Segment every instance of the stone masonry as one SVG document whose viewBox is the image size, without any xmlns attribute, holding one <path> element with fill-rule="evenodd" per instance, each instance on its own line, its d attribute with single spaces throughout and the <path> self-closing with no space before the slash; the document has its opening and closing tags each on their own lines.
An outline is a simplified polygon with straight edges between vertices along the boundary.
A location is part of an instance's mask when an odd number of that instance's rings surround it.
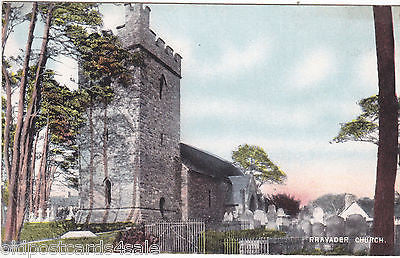
<svg viewBox="0 0 400 258">
<path fill-rule="evenodd" d="M 123 45 L 133 53 L 139 51 L 144 58 L 144 67 L 131 67 L 132 79 L 128 86 L 114 85 L 115 98 L 106 106 L 102 104 L 93 107 L 87 113 L 88 123 L 82 130 L 80 142 L 80 209 L 76 217 L 77 223 L 107 223 L 121 221 L 140 221 L 164 218 L 181 219 L 180 202 L 181 172 L 179 144 L 180 138 L 180 94 L 181 58 L 179 54 L 174 54 L 172 48 L 168 46 L 149 29 L 149 17 L 150 9 L 139 4 L 131 5 L 126 3 L 126 23 L 118 28 L 118 35 Z M 110 194 L 111 202 L 106 201 Z M 92 131 L 90 126 L 91 120 L 93 124 Z"/>
</svg>

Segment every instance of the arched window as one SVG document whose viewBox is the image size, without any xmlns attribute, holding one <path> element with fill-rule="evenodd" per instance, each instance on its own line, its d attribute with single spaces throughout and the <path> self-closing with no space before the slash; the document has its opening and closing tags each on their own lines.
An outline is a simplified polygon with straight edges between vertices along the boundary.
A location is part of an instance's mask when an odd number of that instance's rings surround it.
<svg viewBox="0 0 400 258">
<path fill-rule="evenodd" d="M 160 212 L 162 217 L 164 218 L 164 212 L 165 206 L 164 208 L 165 204 L 165 198 L 163 197 L 161 197 L 159 202 L 159 206 Z"/>
<path fill-rule="evenodd" d="M 254 195 L 252 195 L 250 199 L 250 203 L 249 207 L 250 211 L 254 212 L 255 211 L 257 207 L 256 200 L 254 197 Z"/>
<path fill-rule="evenodd" d="M 111 203 L 111 182 L 109 178 L 105 178 L 104 182 L 105 186 L 105 198 L 106 206 L 109 206 Z"/>
<path fill-rule="evenodd" d="M 159 98 L 161 101 L 162 97 L 163 91 L 166 85 L 166 80 L 164 75 L 162 75 L 159 82 Z"/>
</svg>

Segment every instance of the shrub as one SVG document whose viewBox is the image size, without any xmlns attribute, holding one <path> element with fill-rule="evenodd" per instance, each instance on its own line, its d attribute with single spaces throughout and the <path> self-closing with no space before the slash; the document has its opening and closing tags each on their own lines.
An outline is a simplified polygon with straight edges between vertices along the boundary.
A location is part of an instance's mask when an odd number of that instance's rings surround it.
<svg viewBox="0 0 400 258">
<path fill-rule="evenodd" d="M 300 200 L 296 200 L 293 196 L 285 194 L 277 194 L 275 195 L 269 195 L 266 199 L 266 208 L 270 205 L 275 205 L 276 208 L 282 208 L 286 214 L 292 216 L 290 217 L 295 217 L 300 211 Z"/>
</svg>

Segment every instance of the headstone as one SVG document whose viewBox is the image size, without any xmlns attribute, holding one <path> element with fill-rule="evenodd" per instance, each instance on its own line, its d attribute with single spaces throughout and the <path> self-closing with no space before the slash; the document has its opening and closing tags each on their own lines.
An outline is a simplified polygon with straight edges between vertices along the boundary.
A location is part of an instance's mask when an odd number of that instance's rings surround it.
<svg viewBox="0 0 400 258">
<path fill-rule="evenodd" d="M 259 221 L 259 222 L 261 226 L 265 226 L 266 225 L 267 217 L 265 211 L 261 210 L 256 210 L 254 213 L 254 219 L 258 221 Z"/>
<path fill-rule="evenodd" d="M 230 212 L 225 212 L 223 220 L 224 222 L 228 222 L 233 221 L 233 214 Z"/>
<path fill-rule="evenodd" d="M 363 236 L 367 235 L 368 230 L 368 226 L 366 221 L 365 218 L 358 214 L 353 214 L 349 216 L 348 216 L 345 222 L 345 232 L 346 236 L 352 237 L 356 237 Z"/>
<path fill-rule="evenodd" d="M 50 215 L 49 221 L 50 220 L 51 221 L 55 221 L 56 219 L 56 210 L 54 206 L 52 206 L 51 208 Z"/>
<path fill-rule="evenodd" d="M 50 220 L 49 221 L 50 217 L 50 209 L 48 208 L 46 208 L 46 216 L 44 220 L 44 221 L 49 222 Z"/>
<path fill-rule="evenodd" d="M 38 215 L 39 213 L 37 220 L 37 222 L 42 222 L 43 220 L 43 213 L 42 208 L 39 208 L 38 211 Z"/>
<path fill-rule="evenodd" d="M 324 213 L 323 209 L 319 207 L 315 207 L 317 208 L 314 208 L 313 213 L 313 223 L 323 223 Z"/>
<path fill-rule="evenodd" d="M 241 213 L 240 220 L 241 221 L 242 221 L 246 223 L 250 223 L 249 224 L 250 229 L 254 229 L 254 217 L 253 212 L 249 211 L 251 210 L 246 210 L 242 215 Z"/>
<path fill-rule="evenodd" d="M 299 223 L 301 228 L 301 229 L 306 237 L 312 236 L 312 225 L 310 221 L 308 220 L 303 220 Z"/>
<path fill-rule="evenodd" d="M 312 236 L 321 237 L 325 236 L 325 227 L 322 223 L 316 222 L 318 223 L 313 223 L 312 226 Z"/>
<path fill-rule="evenodd" d="M 268 207 L 268 211 L 266 215 L 267 217 L 267 222 L 266 229 L 273 230 L 279 229 L 278 228 L 278 226 L 276 222 L 277 218 L 277 216 L 276 209 L 274 205 L 269 205 Z"/>
<path fill-rule="evenodd" d="M 35 221 L 35 216 L 33 212 L 31 213 L 29 213 L 29 222 L 35 222 L 36 220 Z"/>
<path fill-rule="evenodd" d="M 332 237 L 339 236 L 344 236 L 345 230 L 345 223 L 343 218 L 337 215 L 334 215 L 326 219 L 326 236 Z"/>
<path fill-rule="evenodd" d="M 71 206 L 69 206 L 68 211 L 69 209 L 67 217 L 66 216 L 66 220 L 71 220 L 72 219 L 74 214 L 73 209 L 73 207 Z"/>
</svg>

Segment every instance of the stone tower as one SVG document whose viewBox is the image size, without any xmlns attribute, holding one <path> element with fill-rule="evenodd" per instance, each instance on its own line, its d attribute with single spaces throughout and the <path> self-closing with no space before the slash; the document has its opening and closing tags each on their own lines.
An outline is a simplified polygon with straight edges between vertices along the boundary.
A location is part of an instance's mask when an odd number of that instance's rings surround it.
<svg viewBox="0 0 400 258">
<path fill-rule="evenodd" d="M 108 223 L 122 221 L 146 221 L 163 218 L 180 219 L 180 152 L 179 148 L 180 134 L 180 97 L 181 55 L 173 53 L 173 49 L 165 44 L 149 27 L 150 7 L 143 8 L 142 4 L 125 4 L 125 24 L 118 27 L 118 36 L 123 44 L 131 53 L 140 52 L 144 62 L 142 67 L 131 67 L 132 79 L 128 86 L 113 85 L 115 95 L 111 103 L 106 106 L 101 104 L 93 107 L 87 112 L 88 123 L 81 132 L 80 147 L 80 208 L 76 217 L 77 223 Z"/>
</svg>

